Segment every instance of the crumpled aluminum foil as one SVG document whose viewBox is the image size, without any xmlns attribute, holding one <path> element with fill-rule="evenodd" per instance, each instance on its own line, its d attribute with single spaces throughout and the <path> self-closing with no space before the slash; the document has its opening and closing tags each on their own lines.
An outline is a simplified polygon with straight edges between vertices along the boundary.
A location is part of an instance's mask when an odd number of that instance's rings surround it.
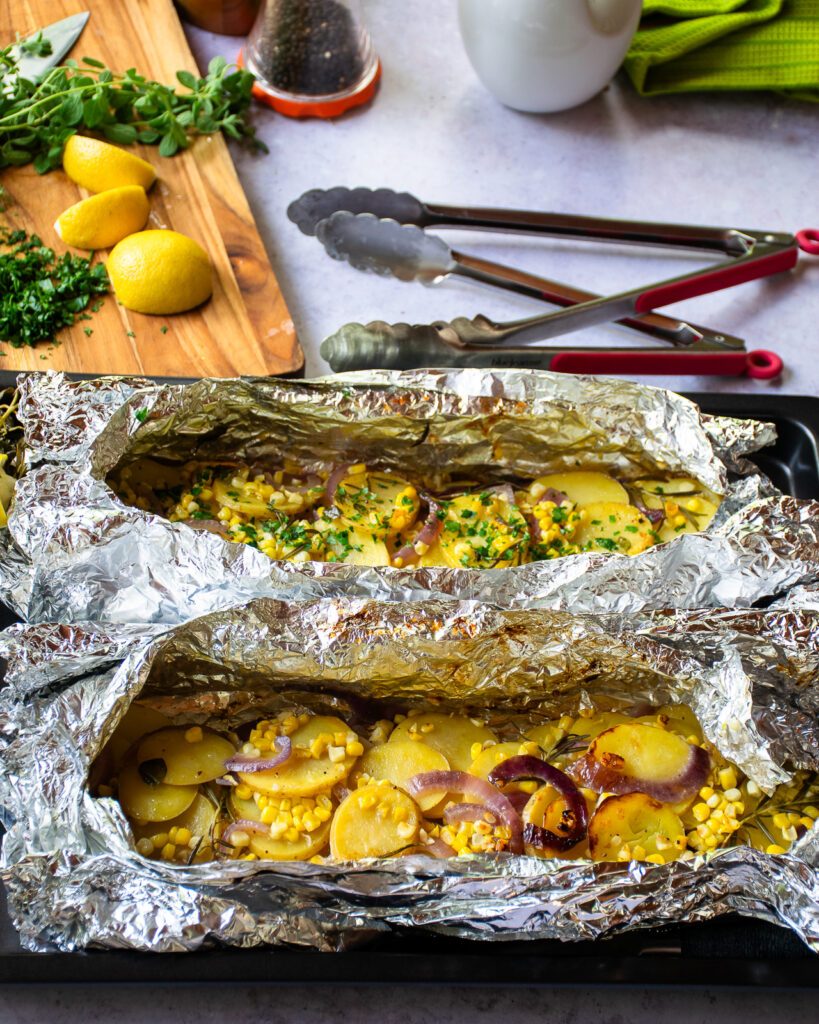
<svg viewBox="0 0 819 1024">
<path fill-rule="evenodd" d="M 263 599 L 168 630 L 86 624 L 68 627 L 44 624 L 13 627 L 0 636 L 0 652 L 8 661 L 7 687 L 0 694 L 0 805 L 7 828 L 1 863 L 12 917 L 29 949 L 107 947 L 179 952 L 217 943 L 246 947 L 266 943 L 334 950 L 406 925 L 477 939 L 585 938 L 734 911 L 787 924 L 819 952 L 819 832 L 809 831 L 787 856 L 772 857 L 747 848 L 724 850 L 694 861 L 661 866 L 597 864 L 497 855 L 443 862 L 421 857 L 343 864 L 232 862 L 182 867 L 142 859 L 133 849 L 128 827 L 116 800 L 91 798 L 85 787 L 88 768 L 135 697 L 185 722 L 232 726 L 295 704 L 334 709 L 343 715 L 376 714 L 381 701 L 488 712 L 497 724 L 518 713 L 548 717 L 605 700 L 610 707 L 684 700 L 696 710 L 712 740 L 768 791 L 798 767 L 819 770 L 819 614 L 797 610 L 652 613 L 635 619 L 617 615 L 585 617 L 550 611 L 501 611 L 469 602 L 430 602 L 427 606 L 327 599 L 302 605 Z"/>
<path fill-rule="evenodd" d="M 544 607 L 582 612 L 637 612 L 646 608 L 742 606 L 819 578 L 819 504 L 781 496 L 743 457 L 774 439 L 770 424 L 701 415 L 692 403 L 672 393 L 623 381 L 525 371 L 428 371 L 352 373 L 311 382 L 264 380 L 204 380 L 191 385 L 164 386 L 131 378 L 75 383 L 55 373 L 22 377 L 21 418 L 26 430 L 28 474 L 19 484 L 0 556 L 0 594 L 28 621 L 178 622 L 260 596 L 310 598 L 339 594 L 394 601 L 467 598 L 502 607 Z M 725 497 L 713 524 L 705 534 L 683 536 L 635 557 L 591 553 L 501 570 L 430 569 L 404 570 L 318 563 L 272 562 L 258 551 L 124 505 L 104 482 L 107 474 L 119 464 L 147 454 L 179 462 L 191 457 L 292 458 L 314 466 L 355 459 L 397 467 L 419 479 L 433 479 L 454 464 L 492 481 L 581 463 L 622 472 L 671 472 L 693 476 Z"/>
</svg>

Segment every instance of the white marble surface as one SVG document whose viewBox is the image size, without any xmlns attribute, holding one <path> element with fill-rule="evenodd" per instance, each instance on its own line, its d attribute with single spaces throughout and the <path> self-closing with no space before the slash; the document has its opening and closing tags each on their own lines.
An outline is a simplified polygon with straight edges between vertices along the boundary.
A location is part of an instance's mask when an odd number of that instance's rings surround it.
<svg viewBox="0 0 819 1024">
<path fill-rule="evenodd" d="M 502 319 L 534 313 L 535 303 L 452 280 L 431 289 L 364 276 L 325 257 L 315 240 L 304 238 L 285 216 L 287 204 L 308 188 L 363 184 L 407 189 L 430 201 L 512 206 L 786 230 L 818 223 L 816 160 L 819 150 L 819 107 L 772 97 L 694 97 L 642 100 L 622 81 L 580 109 L 544 118 L 502 109 L 481 87 L 462 53 L 452 4 L 433 0 L 371 0 L 366 9 L 384 68 L 383 87 L 372 106 L 335 122 L 294 122 L 261 109 L 256 120 L 271 155 L 259 158 L 237 153 L 239 171 L 305 348 L 308 376 L 327 371 L 317 352 L 321 339 L 346 321 L 375 319 L 422 321 L 482 311 Z M 555 990 L 294 988 L 286 989 L 140 989 L 43 986 L 2 991 L 0 1020 L 9 1024 L 93 1024 L 115 1020 L 120 1024 L 251 1020 L 405 1024 L 431 1020 L 470 1024 L 502 1018 L 517 1022 L 608 1024 L 735 1022 L 786 1018 L 792 1024 L 816 1021 L 815 998 L 809 994 L 718 991 Z M 762 391 L 772 388 L 803 394 L 819 393 L 819 260 L 805 261 L 796 273 L 685 303 L 677 309 L 694 319 L 745 337 L 750 347 L 771 347 L 786 360 L 787 373 L 777 384 L 720 378 L 652 380 L 679 388 Z M 471 235 L 457 240 L 461 247 L 601 291 L 666 277 L 690 263 L 636 250 L 618 251 L 520 239 Z M 189 36 L 201 61 L 218 52 L 233 57 L 238 43 L 192 29 Z M 627 344 L 625 333 L 604 326 L 576 335 L 577 344 Z"/>
<path fill-rule="evenodd" d="M 309 188 L 366 185 L 408 190 L 428 201 L 491 205 L 788 231 L 819 224 L 816 169 L 819 152 L 819 106 L 771 96 L 691 96 L 645 100 L 636 95 L 627 80 L 617 80 L 605 93 L 576 110 L 545 116 L 520 114 L 500 106 L 479 83 L 462 51 L 453 4 L 432 0 L 372 0 L 364 4 L 385 72 L 375 103 L 333 122 L 291 120 L 264 110 L 257 117 L 259 133 L 271 149 L 266 158 L 237 153 L 238 169 L 305 348 L 307 376 L 328 371 L 317 350 L 322 339 L 345 322 L 373 320 L 423 322 L 482 312 L 502 320 L 534 314 L 543 305 L 453 278 L 431 288 L 369 276 L 329 260 L 316 240 L 303 236 L 285 217 L 288 203 Z M 736 378 L 645 378 L 678 389 L 819 392 L 819 259 L 803 257 L 797 271 L 668 307 L 697 321 L 746 338 L 748 348 L 772 348 L 785 360 L 787 373 L 774 384 Z M 605 247 L 517 237 L 447 232 L 446 238 L 461 248 L 602 292 L 658 280 L 704 262 L 699 255 L 670 257 L 657 250 Z M 573 344 L 632 345 L 627 331 L 603 325 L 571 336 Z M 218 52 L 233 55 L 238 42 L 191 29 L 189 35 L 200 61 Z"/>
</svg>

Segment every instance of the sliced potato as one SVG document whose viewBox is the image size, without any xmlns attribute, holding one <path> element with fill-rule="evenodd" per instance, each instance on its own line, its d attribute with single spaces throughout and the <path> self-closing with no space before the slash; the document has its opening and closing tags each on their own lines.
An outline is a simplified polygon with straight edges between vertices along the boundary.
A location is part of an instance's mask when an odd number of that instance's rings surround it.
<svg viewBox="0 0 819 1024">
<path fill-rule="evenodd" d="M 450 767 L 448 760 L 444 755 L 424 742 L 406 739 L 391 743 L 383 743 L 369 749 L 356 763 L 349 783 L 354 787 L 360 777 L 366 776 L 375 781 L 385 780 L 404 791 L 408 781 L 416 774 L 434 771 L 448 771 Z M 423 811 L 428 811 L 439 802 L 440 794 L 432 793 L 418 798 L 417 803 Z"/>
<path fill-rule="evenodd" d="M 677 859 L 684 847 L 675 845 L 685 834 L 682 822 L 677 814 L 669 807 L 642 793 L 631 793 L 625 795 L 609 797 L 603 801 L 592 816 L 589 825 L 589 846 L 592 858 L 597 861 L 617 861 L 624 858 L 624 851 L 632 855 L 641 848 L 645 855 L 660 853 L 666 862 Z"/>
<path fill-rule="evenodd" d="M 685 739 L 694 736 L 699 743 L 703 738 L 702 728 L 694 712 L 686 705 L 661 705 L 652 714 L 639 717 L 638 721 L 648 724 L 655 724 L 659 722 L 668 730 Z"/>
<path fill-rule="evenodd" d="M 601 733 L 612 728 L 617 725 L 633 723 L 635 719 L 623 713 L 611 711 L 607 712 L 598 712 L 589 717 L 578 716 L 569 730 L 570 733 L 584 739 L 589 743 Z"/>
<path fill-rule="evenodd" d="M 633 486 L 640 491 L 643 502 L 649 508 L 664 509 L 667 517 L 656 527 L 661 541 L 668 541 L 683 533 L 701 532 L 707 528 L 719 507 L 719 497 L 689 477 L 667 480 L 643 479 L 636 481 Z"/>
<path fill-rule="evenodd" d="M 300 832 L 297 840 L 290 842 L 283 837 L 275 839 L 268 835 L 251 834 L 249 848 L 259 859 L 280 861 L 293 860 L 306 860 L 321 853 L 328 841 L 330 835 L 331 821 L 326 821 L 311 832 Z"/>
<path fill-rule="evenodd" d="M 593 503 L 610 502 L 628 504 L 629 500 L 626 490 L 620 483 L 606 473 L 594 471 L 572 471 L 570 472 L 551 474 L 538 478 L 534 483 L 562 492 L 578 506 L 586 506 Z"/>
<path fill-rule="evenodd" d="M 225 774 L 225 762 L 237 752 L 234 744 L 223 736 L 209 728 L 180 726 L 161 729 L 146 736 L 139 745 L 137 753 L 137 764 L 143 764 L 148 761 L 163 760 L 167 770 L 161 781 L 171 785 L 192 785 L 208 782 Z"/>
<path fill-rule="evenodd" d="M 261 810 L 254 796 L 247 799 L 238 796 L 234 787 L 230 792 L 228 803 L 231 812 L 235 818 L 256 821 L 261 821 Z"/>
<path fill-rule="evenodd" d="M 158 831 L 167 832 L 172 828 L 185 828 L 189 830 L 194 840 L 203 837 L 203 842 L 208 841 L 218 813 L 218 806 L 215 801 L 198 792 L 188 808 L 174 818 L 161 821 L 161 825 L 157 822 L 147 822 L 141 825 L 137 824 L 132 825 L 135 838 L 152 838 Z"/>
<path fill-rule="evenodd" d="M 169 718 L 157 711 L 144 705 L 134 703 L 128 709 L 114 731 L 105 749 L 109 751 L 115 767 L 119 766 L 130 747 L 139 739 L 149 733 L 153 732 L 171 724 Z"/>
<path fill-rule="evenodd" d="M 392 537 L 412 527 L 421 508 L 417 490 L 406 480 L 390 473 L 369 471 L 365 468 L 346 477 L 339 483 L 334 498 L 334 503 L 348 523 L 362 534 L 371 535 L 378 539 Z"/>
<path fill-rule="evenodd" d="M 638 554 L 655 543 L 654 528 L 647 518 L 633 506 L 614 502 L 599 502 L 586 505 L 585 510 L 587 517 L 579 527 L 573 541 L 588 550 L 610 551 L 633 555 Z"/>
<path fill-rule="evenodd" d="M 413 733 L 420 735 L 420 740 L 439 752 L 445 757 L 453 770 L 468 771 L 473 761 L 472 748 L 475 743 L 483 744 L 489 741 L 496 742 L 497 738 L 489 728 L 481 724 L 477 724 L 465 716 L 452 716 L 438 712 L 430 712 L 403 719 L 391 733 L 388 743 L 393 743 L 402 740 L 410 740 Z"/>
<path fill-rule="evenodd" d="M 350 549 L 343 555 L 342 560 L 349 564 L 372 566 L 389 566 L 391 562 L 390 554 L 384 541 L 367 531 L 366 527 L 356 527 L 349 530 Z"/>
<path fill-rule="evenodd" d="M 294 752 L 292 757 L 279 767 L 266 772 L 238 773 L 240 780 L 254 789 L 283 796 L 310 796 L 329 789 L 346 778 L 356 760 L 355 756 L 347 756 L 345 750 L 346 744 L 357 740 L 356 734 L 339 718 L 332 716 L 312 716 L 305 724 L 296 729 L 290 737 Z M 315 743 L 323 748 L 320 756 L 306 756 Z M 337 739 L 344 739 L 344 743 L 336 743 Z M 344 756 L 335 752 L 341 750 Z"/>
<path fill-rule="evenodd" d="M 557 720 L 543 723 L 529 730 L 526 734 L 525 739 L 536 744 L 548 755 L 558 743 L 570 732 L 577 732 L 576 728 L 567 729 Z"/>
<path fill-rule="evenodd" d="M 515 741 L 494 744 L 482 750 L 472 762 L 468 770 L 470 774 L 474 775 L 479 778 L 486 779 L 490 773 L 497 765 L 510 758 L 516 756 L 520 753 L 520 742 Z"/>
<path fill-rule="evenodd" d="M 143 779 L 136 764 L 130 764 L 123 767 L 119 774 L 118 795 L 119 801 L 127 816 L 143 821 L 158 822 L 173 819 L 188 809 L 197 796 L 198 787 L 194 785 L 172 785 L 161 782 L 152 784 Z"/>
<path fill-rule="evenodd" d="M 525 543 L 529 529 L 521 510 L 498 495 L 485 492 L 460 495 L 446 503 L 443 529 L 436 547 L 443 558 L 443 564 L 458 568 L 501 568 L 519 564 L 524 554 Z"/>
<path fill-rule="evenodd" d="M 390 856 L 417 842 L 421 822 L 418 805 L 405 793 L 386 781 L 365 786 L 350 793 L 341 803 L 333 816 L 330 834 L 330 849 L 332 857 L 339 860 L 354 860 L 362 858 Z"/>
<path fill-rule="evenodd" d="M 220 505 L 243 514 L 251 518 L 267 518 L 274 514 L 274 510 L 268 501 L 254 493 L 253 487 L 245 482 L 240 485 L 234 485 L 231 479 L 217 478 L 213 483 L 212 489 L 215 501 Z"/>
</svg>

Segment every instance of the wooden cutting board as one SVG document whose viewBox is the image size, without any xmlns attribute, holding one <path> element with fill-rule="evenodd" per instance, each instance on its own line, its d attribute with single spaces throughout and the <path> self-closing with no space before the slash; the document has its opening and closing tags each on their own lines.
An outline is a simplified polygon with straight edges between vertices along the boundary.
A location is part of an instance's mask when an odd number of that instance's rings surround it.
<svg viewBox="0 0 819 1024">
<path fill-rule="evenodd" d="M 59 345 L 17 349 L 0 342 L 0 370 L 58 370 L 95 373 L 141 373 L 165 376 L 227 376 L 296 373 L 303 365 L 303 356 L 289 312 L 271 267 L 222 135 L 200 137 L 192 148 L 171 158 L 161 158 L 156 147 L 133 147 L 133 151 L 154 164 L 159 178 L 150 193 L 151 213 L 147 228 L 172 228 L 199 241 L 209 254 L 214 268 L 214 296 L 200 308 L 171 316 L 150 316 L 125 310 L 110 293 L 97 313 L 59 334 Z M 167 84 L 175 83 L 176 70 L 198 71 L 171 0 L 7 0 L 0 5 L 0 43 L 4 44 L 81 10 L 92 14 L 70 57 L 97 57 L 114 71 L 134 67 L 142 74 Z M 39 177 L 30 166 L 2 171 L 2 183 L 15 200 L 2 217 L 13 226 L 35 233 L 59 252 L 67 249 L 54 232 L 53 223 L 64 209 L 88 195 L 58 170 Z"/>
</svg>

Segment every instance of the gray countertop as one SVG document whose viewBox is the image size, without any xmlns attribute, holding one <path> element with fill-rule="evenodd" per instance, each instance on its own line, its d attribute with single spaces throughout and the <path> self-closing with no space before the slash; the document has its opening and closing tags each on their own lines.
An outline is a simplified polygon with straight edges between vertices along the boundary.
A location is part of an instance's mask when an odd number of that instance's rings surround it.
<svg viewBox="0 0 819 1024">
<path fill-rule="evenodd" d="M 305 349 L 307 376 L 328 372 L 317 350 L 322 339 L 346 322 L 374 320 L 422 322 L 481 312 L 501 320 L 536 314 L 540 306 L 534 301 L 451 278 L 433 287 L 368 276 L 329 259 L 315 239 L 304 237 L 285 215 L 288 203 L 309 188 L 363 185 L 407 190 L 426 200 L 789 231 L 819 225 L 815 165 L 819 148 L 819 106 L 771 95 L 695 95 L 647 100 L 636 95 L 628 80 L 616 80 L 606 92 L 579 108 L 545 117 L 518 113 L 503 107 L 480 85 L 462 49 L 453 2 L 382 0 L 364 5 L 385 73 L 375 102 L 334 121 L 288 119 L 264 109 L 257 114 L 258 131 L 271 150 L 267 157 L 236 152 L 237 166 Z M 643 378 L 678 389 L 819 393 L 816 321 L 819 316 L 819 259 L 803 257 L 796 271 L 667 307 L 698 322 L 744 337 L 748 348 L 772 348 L 785 360 L 786 374 L 773 384 L 738 378 Z M 669 277 L 707 262 L 699 254 L 671 257 L 662 251 L 449 231 L 445 237 L 462 249 L 604 293 Z M 192 30 L 188 33 L 200 63 L 218 52 L 233 57 L 241 41 Z M 604 325 L 573 334 L 572 344 L 635 345 L 625 330 Z"/>
<path fill-rule="evenodd" d="M 288 203 L 310 187 L 369 185 L 410 190 L 423 199 L 784 230 L 818 224 L 816 159 L 819 148 L 819 107 L 774 96 L 695 96 L 647 100 L 637 97 L 626 81 L 617 80 L 605 93 L 576 110 L 543 117 L 519 114 L 500 106 L 477 81 L 462 50 L 452 2 L 382 0 L 367 4 L 368 17 L 384 67 L 383 83 L 373 105 L 332 122 L 292 121 L 260 108 L 256 124 L 271 153 L 263 158 L 236 151 L 237 167 L 305 349 L 307 376 L 327 372 L 317 350 L 322 339 L 346 321 L 373 319 L 423 321 L 482 312 L 502 320 L 535 313 L 536 303 L 451 279 L 433 288 L 364 276 L 327 258 L 314 239 L 304 238 L 285 216 Z M 166 989 L 44 987 L 4 989 L 2 1022 L 65 1024 L 230 1021 L 413 1022 L 432 1020 L 474 1024 L 486 1020 L 576 1022 L 695 1024 L 720 1018 L 726 1024 L 786 1016 L 790 1024 L 816 1021 L 815 998 L 809 994 L 721 991 L 500 990 L 452 988 Z M 733 378 L 648 379 L 681 389 L 819 393 L 819 260 L 803 260 L 798 271 L 671 307 L 695 320 L 747 338 L 748 348 L 774 348 L 786 362 L 786 374 L 774 385 Z M 474 235 L 451 238 L 465 249 L 602 292 L 662 278 L 696 262 L 648 251 Z M 218 52 L 233 58 L 240 42 L 191 29 L 188 33 L 200 63 Z M 630 344 L 623 331 L 599 326 L 574 336 L 577 344 Z"/>
</svg>

